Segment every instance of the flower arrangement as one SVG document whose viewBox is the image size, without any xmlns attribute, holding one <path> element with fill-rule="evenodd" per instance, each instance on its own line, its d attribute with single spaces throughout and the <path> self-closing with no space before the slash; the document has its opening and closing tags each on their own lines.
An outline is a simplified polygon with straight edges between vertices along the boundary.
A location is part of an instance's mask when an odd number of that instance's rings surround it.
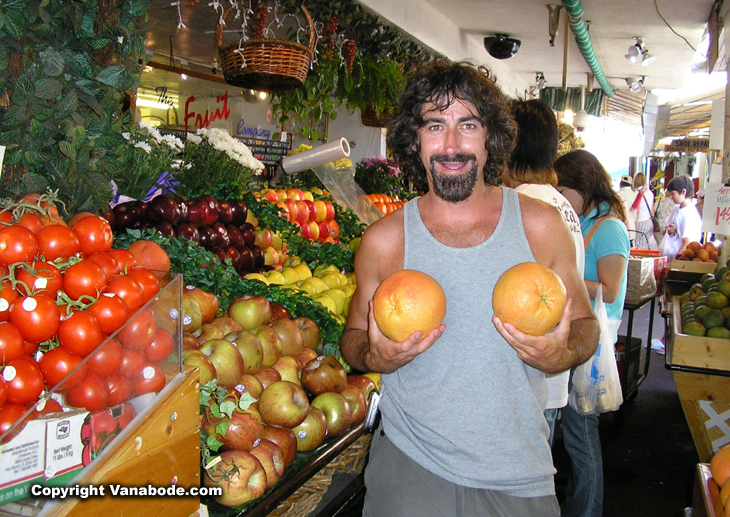
<svg viewBox="0 0 730 517">
<path fill-rule="evenodd" d="M 409 194 L 408 183 L 406 178 L 402 171 L 392 158 L 387 158 L 380 156 L 374 156 L 376 157 L 364 158 L 355 166 L 355 180 L 365 192 L 367 194 L 386 194 L 400 197 L 402 199 L 406 198 Z"/>
<path fill-rule="evenodd" d="M 123 172 L 115 176 L 113 180 L 117 186 L 118 193 L 136 199 L 145 199 L 150 189 L 155 186 L 156 182 L 162 173 L 171 172 L 176 166 L 176 162 L 185 146 L 180 139 L 171 135 L 163 135 L 155 128 L 141 121 L 129 127 L 129 131 L 123 132 L 122 136 L 129 144 L 122 152 Z"/>
<path fill-rule="evenodd" d="M 187 140 L 183 152 L 179 172 L 175 173 L 175 180 L 180 182 L 178 192 L 184 196 L 191 197 L 205 194 L 221 184 L 235 184 L 243 188 L 251 179 L 255 175 L 261 175 L 266 166 L 255 158 L 248 147 L 239 140 L 233 137 L 226 130 L 215 128 L 204 128 L 187 134 Z"/>
</svg>

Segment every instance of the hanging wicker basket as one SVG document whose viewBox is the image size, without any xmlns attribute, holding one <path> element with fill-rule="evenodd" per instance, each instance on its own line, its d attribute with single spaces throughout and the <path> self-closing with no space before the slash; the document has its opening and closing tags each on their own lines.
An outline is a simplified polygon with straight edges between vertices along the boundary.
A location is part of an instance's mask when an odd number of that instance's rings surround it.
<svg viewBox="0 0 730 517">
<path fill-rule="evenodd" d="M 380 128 L 387 127 L 388 122 L 393 112 L 387 109 L 383 111 L 378 115 L 374 106 L 369 106 L 361 111 L 361 122 L 364 126 Z"/>
<path fill-rule="evenodd" d="M 311 15 L 303 4 L 302 9 L 308 21 L 310 38 L 308 47 L 293 41 L 269 38 L 246 39 L 222 45 L 223 22 L 231 8 L 227 8 L 220 20 L 216 32 L 219 60 L 225 81 L 233 86 L 257 90 L 285 90 L 298 88 L 304 84 L 315 50 L 316 33 Z"/>
</svg>

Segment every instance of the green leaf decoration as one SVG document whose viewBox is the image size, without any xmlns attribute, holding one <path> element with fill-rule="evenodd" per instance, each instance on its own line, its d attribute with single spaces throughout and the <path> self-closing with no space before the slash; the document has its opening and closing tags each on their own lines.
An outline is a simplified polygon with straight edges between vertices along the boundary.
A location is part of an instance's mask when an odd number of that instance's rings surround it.
<svg viewBox="0 0 730 517">
<path fill-rule="evenodd" d="M 54 48 L 50 48 L 46 51 L 40 53 L 41 63 L 41 69 L 46 76 L 55 77 L 62 73 L 65 61 L 61 53 L 57 52 Z"/>
<path fill-rule="evenodd" d="M 56 98 L 61 93 L 63 86 L 61 82 L 52 78 L 40 78 L 35 85 L 35 96 L 41 99 L 51 100 Z"/>
</svg>

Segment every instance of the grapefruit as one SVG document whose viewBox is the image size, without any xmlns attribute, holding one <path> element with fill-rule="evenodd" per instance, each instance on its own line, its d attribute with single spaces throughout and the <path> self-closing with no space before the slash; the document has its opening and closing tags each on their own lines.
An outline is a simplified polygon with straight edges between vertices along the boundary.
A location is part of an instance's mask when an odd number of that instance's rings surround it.
<svg viewBox="0 0 730 517">
<path fill-rule="evenodd" d="M 373 312 L 376 323 L 382 332 L 390 339 L 397 342 L 403 342 L 418 330 L 422 332 L 421 340 L 432 330 L 440 326 L 446 314 L 446 296 L 440 284 L 428 274 L 418 271 L 407 269 L 403 269 L 387 277 L 377 288 L 373 297 Z"/>
<path fill-rule="evenodd" d="M 730 479 L 730 445 L 726 445 L 721 448 L 715 453 L 710 462 L 710 471 L 715 482 L 721 487 Z"/>
<path fill-rule="evenodd" d="M 498 280 L 493 291 L 492 302 L 494 312 L 503 323 L 508 322 L 524 333 L 532 335 L 542 335 L 553 329 L 561 319 L 567 300 L 567 295 L 565 287 L 559 276 L 549 268 L 535 262 L 525 262 L 514 266 L 504 272 Z"/>
</svg>

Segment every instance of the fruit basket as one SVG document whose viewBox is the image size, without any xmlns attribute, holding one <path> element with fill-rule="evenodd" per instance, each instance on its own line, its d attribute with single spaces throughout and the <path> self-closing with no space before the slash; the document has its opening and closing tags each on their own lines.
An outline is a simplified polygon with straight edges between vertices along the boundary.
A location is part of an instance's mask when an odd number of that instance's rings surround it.
<svg viewBox="0 0 730 517">
<path fill-rule="evenodd" d="M 302 9 L 308 21 L 310 38 L 308 47 L 293 41 L 268 38 L 255 38 L 222 44 L 223 28 L 223 21 L 230 10 L 229 6 L 221 18 L 216 31 L 216 38 L 221 68 L 226 82 L 237 87 L 261 90 L 285 90 L 297 88 L 304 84 L 314 53 L 316 34 L 312 19 L 307 9 L 302 5 Z"/>
</svg>

